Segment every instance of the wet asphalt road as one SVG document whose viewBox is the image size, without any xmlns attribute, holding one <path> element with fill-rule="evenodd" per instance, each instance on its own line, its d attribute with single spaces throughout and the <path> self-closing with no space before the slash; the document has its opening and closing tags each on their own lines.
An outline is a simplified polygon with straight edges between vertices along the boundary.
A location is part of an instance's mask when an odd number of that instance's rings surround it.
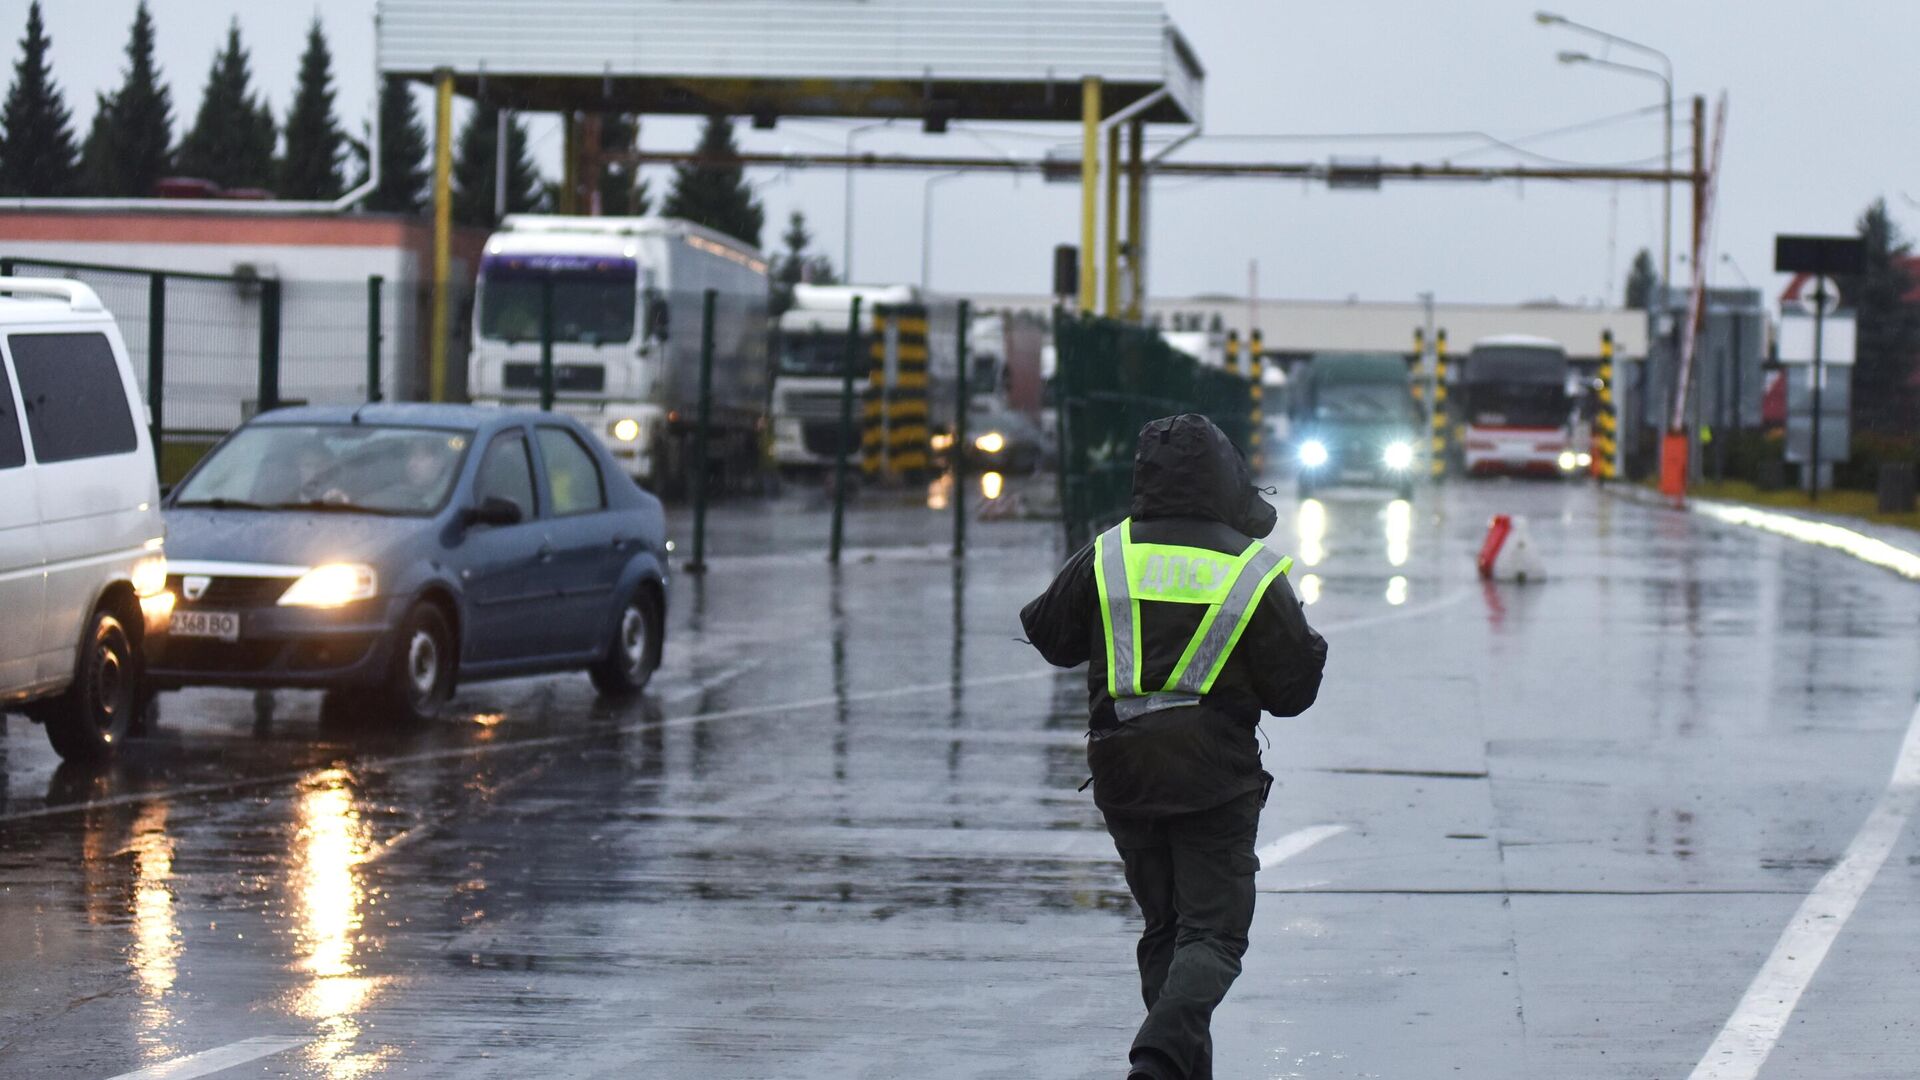
<svg viewBox="0 0 1920 1080">
<path fill-rule="evenodd" d="M 1139 1008 L 1131 965 L 1137 918 L 1083 781 L 1083 674 L 1052 674 L 1018 641 L 1015 614 L 1063 555 L 1048 523 L 981 522 L 964 566 L 940 556 L 947 516 L 872 504 L 849 518 L 855 552 L 837 573 L 817 556 L 827 527 L 818 499 L 796 493 L 771 508 L 724 507 L 713 516 L 713 573 L 675 581 L 666 666 L 643 702 L 597 703 L 583 675 L 470 687 L 429 731 L 321 728 L 315 695 L 194 691 L 165 697 L 163 727 L 102 774 L 59 767 L 38 729 L 15 717 L 0 732 L 0 1077 L 108 1078 L 199 1054 L 224 1077 L 1119 1077 Z M 1266 722 L 1278 786 L 1262 820 L 1262 893 L 1244 976 L 1214 1019 L 1220 1077 L 1686 1078 L 1700 1064 L 1804 900 L 1836 866 L 1882 795 L 1920 692 L 1920 586 L 1821 548 L 1557 485 L 1487 483 L 1423 492 L 1412 507 L 1353 491 L 1300 507 L 1284 494 L 1275 542 L 1298 560 L 1291 578 L 1333 646 L 1322 701 L 1302 719 Z M 1914 1007 L 1920 856 L 1912 831 L 1896 827 L 1889 856 L 1824 956 L 1758 1077 L 1913 1077 L 1920 1059 Z M 1552 578 L 1527 587 L 1479 584 L 1470 564 L 1489 513 L 1528 513 Z"/>
</svg>

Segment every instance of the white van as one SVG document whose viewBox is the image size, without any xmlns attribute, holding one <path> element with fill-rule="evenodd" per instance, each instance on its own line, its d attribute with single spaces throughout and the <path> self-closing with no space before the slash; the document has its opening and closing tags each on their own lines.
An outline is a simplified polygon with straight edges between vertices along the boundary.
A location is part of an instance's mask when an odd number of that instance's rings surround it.
<svg viewBox="0 0 1920 1080">
<path fill-rule="evenodd" d="M 90 288 L 74 281 L 0 277 L 0 708 L 19 710 L 43 726 L 63 759 L 97 759 L 133 730 L 142 701 L 143 644 L 148 634 L 165 628 L 174 599 L 167 589 L 158 483 L 145 410 L 117 325 Z"/>
</svg>

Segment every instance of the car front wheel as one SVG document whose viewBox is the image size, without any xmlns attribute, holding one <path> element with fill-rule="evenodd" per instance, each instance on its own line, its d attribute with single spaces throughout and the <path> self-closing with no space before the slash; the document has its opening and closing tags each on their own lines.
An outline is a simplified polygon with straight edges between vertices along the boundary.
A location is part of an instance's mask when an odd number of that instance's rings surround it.
<svg viewBox="0 0 1920 1080">
<path fill-rule="evenodd" d="M 662 650 L 663 621 L 659 597 L 653 589 L 643 586 L 629 599 L 620 612 L 604 656 L 588 670 L 594 687 L 603 695 L 612 696 L 632 695 L 644 689 L 659 664 Z"/>
<path fill-rule="evenodd" d="M 32 716 L 42 721 L 54 750 L 66 761 L 96 761 L 105 757 L 133 731 L 141 701 L 138 691 L 139 659 L 131 637 L 120 619 L 104 609 L 94 614 L 71 687 L 59 697 L 32 708 Z"/>
<path fill-rule="evenodd" d="M 412 608 L 401 625 L 386 680 L 377 694 L 377 707 L 389 716 L 409 724 L 420 724 L 433 720 L 451 696 L 454 679 L 455 654 L 452 634 L 442 610 L 432 603 L 421 603 Z"/>
</svg>

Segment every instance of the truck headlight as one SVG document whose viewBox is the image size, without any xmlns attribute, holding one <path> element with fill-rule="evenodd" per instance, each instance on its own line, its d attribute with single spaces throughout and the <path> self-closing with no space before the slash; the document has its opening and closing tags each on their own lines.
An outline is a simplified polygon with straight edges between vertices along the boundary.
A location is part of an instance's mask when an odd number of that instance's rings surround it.
<svg viewBox="0 0 1920 1080">
<path fill-rule="evenodd" d="M 297 579 L 279 599 L 278 605 L 323 608 L 337 607 L 351 602 L 372 598 L 377 595 L 377 575 L 373 567 L 363 564 L 331 563 L 314 567 Z"/>
<path fill-rule="evenodd" d="M 624 443 L 631 443 L 636 441 L 640 434 L 640 426 L 634 418 L 622 418 L 612 423 L 609 427 L 610 434 L 617 440 Z"/>
<path fill-rule="evenodd" d="M 1411 444 L 1404 442 L 1394 442 L 1385 447 L 1383 454 L 1383 463 L 1390 469 L 1398 471 L 1410 468 L 1413 462 L 1413 448 Z"/>
<path fill-rule="evenodd" d="M 1317 468 L 1325 464 L 1329 458 L 1328 450 L 1324 443 L 1316 439 L 1310 439 L 1302 443 L 1298 451 L 1298 458 L 1300 463 L 1309 468 Z"/>
</svg>

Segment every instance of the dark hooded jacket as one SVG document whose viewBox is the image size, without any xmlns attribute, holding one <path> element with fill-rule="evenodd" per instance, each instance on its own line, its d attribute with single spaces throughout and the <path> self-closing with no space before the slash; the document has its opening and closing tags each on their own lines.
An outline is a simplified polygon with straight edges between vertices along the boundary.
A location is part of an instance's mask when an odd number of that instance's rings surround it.
<svg viewBox="0 0 1920 1080">
<path fill-rule="evenodd" d="M 1096 802 L 1107 814 L 1151 817 L 1209 809 L 1264 785 L 1254 728 L 1262 713 L 1298 716 L 1315 701 L 1326 656 L 1326 642 L 1310 628 L 1284 575 L 1270 585 L 1212 688 L 1197 706 L 1158 711 L 1121 725 L 1109 694 L 1092 544 L 1074 554 L 1045 593 L 1023 608 L 1021 619 L 1029 639 L 1048 662 L 1065 668 L 1087 663 L 1090 706 L 1089 758 Z M 1185 414 L 1153 421 L 1141 430 L 1136 453 L 1131 508 L 1135 542 L 1182 545 L 1235 554 L 1272 531 L 1278 515 L 1255 488 L 1246 462 L 1223 433 L 1203 415 Z M 1198 605 L 1143 601 L 1140 652 L 1147 683 L 1165 679 L 1194 633 L 1205 610 Z"/>
</svg>

